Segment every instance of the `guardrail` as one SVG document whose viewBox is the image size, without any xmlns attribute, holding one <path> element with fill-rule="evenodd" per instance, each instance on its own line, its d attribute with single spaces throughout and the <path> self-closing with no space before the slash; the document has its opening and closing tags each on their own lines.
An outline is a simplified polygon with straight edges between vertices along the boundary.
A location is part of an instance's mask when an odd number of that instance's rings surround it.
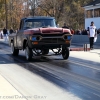
<svg viewBox="0 0 100 100">
<path fill-rule="evenodd" d="M 73 43 L 84 43 L 82 44 L 86 43 L 89 43 L 89 39 L 88 35 L 73 35 L 72 42 Z M 100 43 L 100 35 L 97 36 L 97 41 L 94 43 Z"/>
</svg>

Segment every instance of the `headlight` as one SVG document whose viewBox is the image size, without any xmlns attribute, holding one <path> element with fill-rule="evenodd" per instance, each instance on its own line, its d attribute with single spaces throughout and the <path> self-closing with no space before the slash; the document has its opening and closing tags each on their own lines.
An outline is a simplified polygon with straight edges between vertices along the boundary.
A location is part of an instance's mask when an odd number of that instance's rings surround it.
<svg viewBox="0 0 100 100">
<path fill-rule="evenodd" d="M 37 41 L 36 37 L 32 37 L 32 41 Z"/>
<path fill-rule="evenodd" d="M 64 35 L 63 39 L 64 37 L 64 40 L 67 40 L 67 35 Z"/>
<path fill-rule="evenodd" d="M 31 39 L 33 41 L 39 41 L 43 38 L 40 36 L 32 36 Z"/>
<path fill-rule="evenodd" d="M 67 40 L 71 40 L 71 36 L 67 36 Z"/>
<path fill-rule="evenodd" d="M 71 36 L 69 35 L 64 35 L 63 38 L 65 40 L 71 40 Z"/>
</svg>

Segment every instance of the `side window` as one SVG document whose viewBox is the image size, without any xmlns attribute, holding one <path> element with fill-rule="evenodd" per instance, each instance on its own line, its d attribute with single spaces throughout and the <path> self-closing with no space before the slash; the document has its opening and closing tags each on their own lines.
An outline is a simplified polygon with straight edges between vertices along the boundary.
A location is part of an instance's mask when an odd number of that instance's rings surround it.
<svg viewBox="0 0 100 100">
<path fill-rule="evenodd" d="M 45 25 L 42 25 L 42 22 L 34 22 L 34 28 L 41 27 Z"/>
<path fill-rule="evenodd" d="M 25 22 L 25 27 L 28 28 L 32 28 L 33 27 L 33 23 L 31 22 L 27 22 L 29 21 Z"/>
</svg>

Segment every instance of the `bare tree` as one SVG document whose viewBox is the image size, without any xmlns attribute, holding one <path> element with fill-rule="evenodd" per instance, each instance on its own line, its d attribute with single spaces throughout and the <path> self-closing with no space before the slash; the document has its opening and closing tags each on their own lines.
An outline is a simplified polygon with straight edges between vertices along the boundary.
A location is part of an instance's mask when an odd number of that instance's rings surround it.
<svg viewBox="0 0 100 100">
<path fill-rule="evenodd" d="M 19 26 L 19 22 L 22 17 L 26 17 L 31 15 L 34 16 L 50 16 L 55 17 L 57 23 L 59 23 L 62 27 L 63 22 L 65 22 L 71 27 L 75 29 L 82 28 L 84 25 L 84 9 L 81 7 L 83 6 L 92 0 L 17 0 L 19 1 L 15 0 L 6 0 L 7 2 L 7 7 L 8 15 L 7 13 L 8 20 L 7 18 L 8 22 L 8 27 L 12 26 L 16 28 L 17 27 Z M 1 21 L 0 26 L 4 26 L 5 21 L 5 17 L 4 0 L 0 0 L 0 20 L 1 18 L 0 23 Z"/>
<path fill-rule="evenodd" d="M 10 0 L 10 2 L 8 2 L 8 19 L 9 29 L 10 27 L 17 28 L 19 25 L 20 19 L 22 18 L 24 14 L 23 11 L 23 0 L 19 0 L 19 2 L 16 0 Z"/>
<path fill-rule="evenodd" d="M 41 0 L 27 0 L 26 6 L 27 4 L 27 10 L 31 11 L 28 13 L 33 16 L 37 15 L 36 14 L 36 10 Z"/>
</svg>

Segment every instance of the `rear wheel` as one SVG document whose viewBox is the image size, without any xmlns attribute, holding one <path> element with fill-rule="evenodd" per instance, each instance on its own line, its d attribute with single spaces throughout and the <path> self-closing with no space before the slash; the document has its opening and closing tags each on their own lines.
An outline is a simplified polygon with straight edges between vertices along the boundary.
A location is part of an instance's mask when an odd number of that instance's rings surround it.
<svg viewBox="0 0 100 100">
<path fill-rule="evenodd" d="M 32 60 L 33 52 L 32 54 L 32 49 L 31 49 L 27 46 L 25 50 L 25 56 L 28 61 L 31 61 Z"/>
<path fill-rule="evenodd" d="M 62 48 L 62 55 L 63 59 L 68 59 L 69 57 L 69 48 Z"/>
<path fill-rule="evenodd" d="M 45 55 L 49 53 L 49 49 L 43 49 L 42 52 L 43 55 Z"/>
<path fill-rule="evenodd" d="M 11 51 L 12 55 L 17 56 L 18 56 L 19 52 L 19 49 L 15 49 L 13 42 L 11 44 Z"/>
</svg>

